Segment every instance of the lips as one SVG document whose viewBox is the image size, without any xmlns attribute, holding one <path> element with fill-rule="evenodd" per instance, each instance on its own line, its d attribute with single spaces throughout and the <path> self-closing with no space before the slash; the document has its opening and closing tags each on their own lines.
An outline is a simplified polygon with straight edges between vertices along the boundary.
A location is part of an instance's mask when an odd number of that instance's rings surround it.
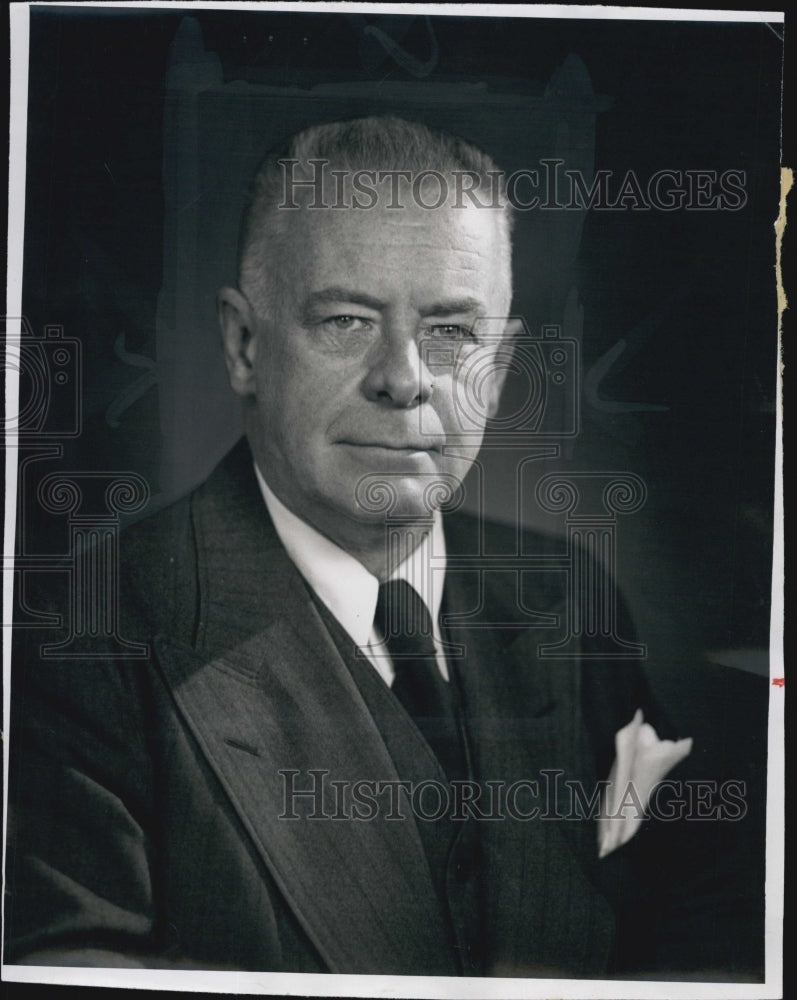
<svg viewBox="0 0 797 1000">
<path fill-rule="evenodd" d="M 361 441 L 345 440 L 340 442 L 354 447 L 365 448 L 381 449 L 403 453 L 426 452 L 435 452 L 440 450 L 438 444 L 433 440 L 425 440 L 421 442 L 369 441 Z"/>
</svg>

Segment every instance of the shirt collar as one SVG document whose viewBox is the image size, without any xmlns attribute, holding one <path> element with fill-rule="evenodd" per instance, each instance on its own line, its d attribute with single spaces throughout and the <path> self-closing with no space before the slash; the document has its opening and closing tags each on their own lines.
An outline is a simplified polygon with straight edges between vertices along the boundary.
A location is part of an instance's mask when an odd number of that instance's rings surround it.
<svg viewBox="0 0 797 1000">
<path fill-rule="evenodd" d="M 264 501 L 279 538 L 291 559 L 304 578 L 357 645 L 364 648 L 371 639 L 379 585 L 379 581 L 355 558 L 288 509 L 274 494 L 255 463 L 255 472 Z M 435 511 L 432 528 L 414 549 L 393 571 L 390 579 L 404 579 L 416 589 L 428 606 L 436 632 L 444 585 L 446 559 L 445 542 L 440 511 Z"/>
</svg>

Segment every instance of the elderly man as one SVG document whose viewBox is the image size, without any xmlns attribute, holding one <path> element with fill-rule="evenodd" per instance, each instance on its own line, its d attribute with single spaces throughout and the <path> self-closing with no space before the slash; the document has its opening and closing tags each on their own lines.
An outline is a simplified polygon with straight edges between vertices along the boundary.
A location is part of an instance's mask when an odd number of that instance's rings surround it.
<svg viewBox="0 0 797 1000">
<path fill-rule="evenodd" d="M 239 286 L 219 293 L 219 318 L 231 386 L 244 402 L 246 437 L 194 493 L 125 532 L 121 544 L 121 633 L 148 645 L 148 659 L 103 659 L 37 660 L 41 636 L 31 632 L 16 654 L 12 767 L 13 845 L 8 871 L 8 962 L 426 975 L 597 976 L 674 962 L 661 831 L 633 820 L 607 838 L 594 807 L 615 756 L 615 734 L 664 746 L 665 770 L 690 752 L 689 741 L 656 744 L 656 710 L 637 664 L 596 659 L 588 645 L 570 660 L 539 658 L 538 646 L 555 635 L 567 597 L 558 574 L 533 573 L 523 579 L 457 566 L 456 558 L 511 550 L 516 532 L 487 525 L 451 508 L 498 401 L 511 338 L 510 215 L 491 159 L 464 141 L 402 120 L 373 118 L 309 128 L 265 160 L 257 176 L 240 243 Z M 545 552 L 548 540 L 528 534 L 524 551 Z M 532 608 L 548 626 L 531 628 L 522 605 Z M 463 176 L 481 196 L 464 198 Z"/>
</svg>

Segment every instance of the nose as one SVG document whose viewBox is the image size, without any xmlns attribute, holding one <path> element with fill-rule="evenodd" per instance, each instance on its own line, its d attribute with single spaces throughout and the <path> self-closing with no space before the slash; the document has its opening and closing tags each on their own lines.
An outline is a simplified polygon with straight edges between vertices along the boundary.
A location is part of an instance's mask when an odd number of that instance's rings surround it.
<svg viewBox="0 0 797 1000">
<path fill-rule="evenodd" d="M 427 367 L 422 361 L 414 329 L 408 328 L 403 330 L 391 329 L 385 331 L 379 345 L 379 350 L 365 378 L 364 391 L 369 400 L 402 409 L 412 409 L 429 400 L 433 391 L 433 380 Z"/>
</svg>

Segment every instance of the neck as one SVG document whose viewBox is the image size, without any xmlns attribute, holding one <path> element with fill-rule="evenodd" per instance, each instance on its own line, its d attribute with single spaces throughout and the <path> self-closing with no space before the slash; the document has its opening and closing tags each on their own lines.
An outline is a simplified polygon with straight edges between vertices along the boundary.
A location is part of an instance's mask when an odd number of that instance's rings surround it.
<svg viewBox="0 0 797 1000">
<path fill-rule="evenodd" d="M 358 532 L 357 537 L 348 538 L 325 531 L 321 527 L 313 525 L 320 531 L 355 558 L 381 583 L 387 580 L 395 569 L 411 555 L 433 528 L 433 519 L 430 518 L 409 523 L 381 525 L 374 530 L 373 534 Z"/>
</svg>

